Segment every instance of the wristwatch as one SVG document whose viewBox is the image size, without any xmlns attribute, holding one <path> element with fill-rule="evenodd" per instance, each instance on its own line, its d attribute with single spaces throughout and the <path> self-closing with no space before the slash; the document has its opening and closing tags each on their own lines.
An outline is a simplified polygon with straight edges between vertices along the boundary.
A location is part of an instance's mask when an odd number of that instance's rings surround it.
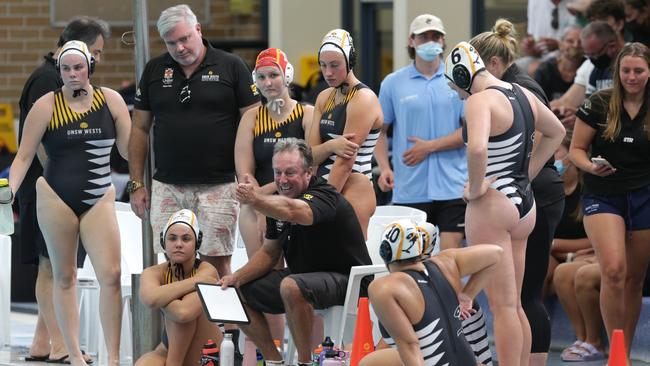
<svg viewBox="0 0 650 366">
<path fill-rule="evenodd" d="M 126 191 L 130 194 L 143 187 L 144 187 L 144 183 L 140 181 L 134 180 L 129 180 L 127 183 L 126 187 Z"/>
</svg>

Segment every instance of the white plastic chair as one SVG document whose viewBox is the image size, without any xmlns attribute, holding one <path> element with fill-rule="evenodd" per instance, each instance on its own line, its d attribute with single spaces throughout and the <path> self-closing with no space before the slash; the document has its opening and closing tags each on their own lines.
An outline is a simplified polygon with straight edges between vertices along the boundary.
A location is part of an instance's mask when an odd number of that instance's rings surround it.
<svg viewBox="0 0 650 366">
<path fill-rule="evenodd" d="M 6 344 L 10 344 L 11 340 L 10 333 L 10 309 L 11 271 L 12 245 L 10 236 L 0 235 L 0 317 L 0 348 Z"/>
<path fill-rule="evenodd" d="M 142 243 L 141 220 L 133 212 L 128 203 L 116 202 L 115 204 L 121 244 L 121 275 L 122 303 L 123 309 L 120 348 L 120 363 L 127 364 L 132 364 L 132 345 L 131 314 L 130 305 L 132 297 L 131 288 L 131 273 L 142 273 Z M 107 360 L 107 355 L 99 313 L 99 286 L 90 259 L 86 258 L 84 265 L 78 272 L 77 278 L 80 315 L 80 344 L 88 353 L 97 357 L 100 364 L 105 364 Z"/>
</svg>

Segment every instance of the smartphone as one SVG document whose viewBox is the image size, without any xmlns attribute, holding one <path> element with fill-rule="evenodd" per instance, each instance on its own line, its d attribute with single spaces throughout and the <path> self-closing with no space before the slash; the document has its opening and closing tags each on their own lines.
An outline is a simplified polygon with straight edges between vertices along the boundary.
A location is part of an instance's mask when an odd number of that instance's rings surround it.
<svg viewBox="0 0 650 366">
<path fill-rule="evenodd" d="M 591 160 L 594 164 L 601 165 L 605 165 L 610 167 L 614 167 L 604 158 L 600 157 L 592 157 Z"/>
</svg>

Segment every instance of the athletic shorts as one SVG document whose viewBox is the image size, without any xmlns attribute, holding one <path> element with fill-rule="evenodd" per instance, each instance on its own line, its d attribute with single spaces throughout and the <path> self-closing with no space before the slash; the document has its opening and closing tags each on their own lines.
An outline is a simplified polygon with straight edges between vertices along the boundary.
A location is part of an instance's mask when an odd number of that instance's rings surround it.
<svg viewBox="0 0 650 366">
<path fill-rule="evenodd" d="M 290 276 L 297 284 L 301 291 L 304 298 L 316 309 L 325 309 L 334 306 L 344 304 L 349 276 L 335 272 L 316 272 L 292 274 L 289 268 L 278 270 L 273 270 L 265 276 L 244 285 L 240 289 L 247 305 L 258 311 L 271 314 L 281 314 L 286 312 L 280 293 L 280 284 L 285 277 Z"/>
<path fill-rule="evenodd" d="M 461 198 L 452 200 L 432 201 L 428 203 L 395 203 L 399 205 L 410 207 L 422 210 L 427 213 L 427 221 L 437 226 L 441 232 L 464 232 L 465 224 L 465 216 L 466 204 Z"/>
<path fill-rule="evenodd" d="M 151 205 L 151 224 L 155 239 L 153 244 L 155 253 L 162 253 L 163 249 L 160 242 L 159 237 L 165 225 L 172 214 L 181 209 L 190 209 L 196 214 L 203 237 L 199 253 L 205 256 L 232 256 L 235 239 L 237 218 L 239 214 L 239 204 L 235 197 L 236 183 L 172 185 L 153 180 L 152 184 Z"/>
<path fill-rule="evenodd" d="M 589 216 L 597 214 L 606 213 L 614 214 L 620 216 L 624 219 L 627 230 L 642 230 L 650 228 L 650 185 L 624 194 L 610 195 L 584 194 L 582 198 L 582 208 L 584 216 Z"/>
<path fill-rule="evenodd" d="M 19 235 L 20 241 L 20 258 L 22 264 L 31 264 L 38 265 L 39 261 L 39 257 L 49 258 L 48 250 L 37 220 L 36 201 L 20 203 L 19 207 L 20 213 Z M 86 252 L 79 239 L 77 254 L 77 267 L 82 269 L 86 256 Z"/>
</svg>

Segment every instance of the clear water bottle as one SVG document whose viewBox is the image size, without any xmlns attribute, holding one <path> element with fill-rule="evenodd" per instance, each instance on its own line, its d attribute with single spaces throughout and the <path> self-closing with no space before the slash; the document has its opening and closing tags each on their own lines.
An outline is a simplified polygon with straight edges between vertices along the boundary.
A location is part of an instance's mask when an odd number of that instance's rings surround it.
<svg viewBox="0 0 650 366">
<path fill-rule="evenodd" d="M 232 334 L 226 333 L 220 347 L 220 366 L 234 366 L 234 344 L 232 340 Z"/>
<path fill-rule="evenodd" d="M 0 179 L 0 234 L 5 235 L 10 235 L 14 233 L 14 220 L 12 208 L 13 194 L 10 187 L 7 179 L 3 178 L 4 179 Z"/>
</svg>

